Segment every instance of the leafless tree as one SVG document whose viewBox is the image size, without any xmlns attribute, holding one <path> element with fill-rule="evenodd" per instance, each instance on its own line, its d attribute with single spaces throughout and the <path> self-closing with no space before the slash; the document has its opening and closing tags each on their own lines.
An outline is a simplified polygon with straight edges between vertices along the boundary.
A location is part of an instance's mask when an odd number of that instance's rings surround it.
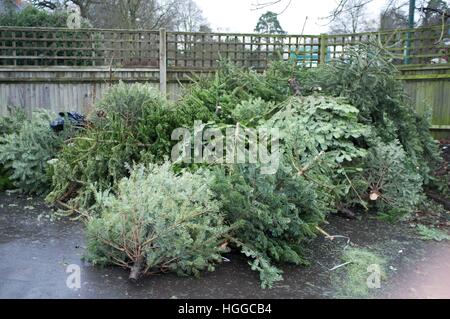
<svg viewBox="0 0 450 319">
<path fill-rule="evenodd" d="M 403 29 L 408 27 L 408 14 L 402 8 L 392 7 L 394 8 L 389 8 L 382 11 L 380 15 L 380 21 L 379 30 L 388 30 Z"/>
<path fill-rule="evenodd" d="M 442 21 L 442 17 L 449 19 L 450 17 L 450 0 L 416 0 L 415 11 L 420 13 L 420 25 L 426 25 L 435 24 L 439 17 Z M 375 0 L 370 0 L 360 1 L 355 5 L 351 5 L 352 0 L 338 0 L 335 8 L 331 11 L 330 15 L 325 18 L 331 22 L 347 11 L 357 9 L 361 6 L 365 6 Z M 401 10 L 406 11 L 408 8 L 410 0 L 386 0 L 385 7 L 381 14 L 386 13 L 396 15 Z M 284 4 L 285 6 L 283 12 L 287 10 L 292 2 L 292 0 L 256 0 L 252 5 L 254 10 L 266 9 L 275 5 L 279 5 Z"/>
<path fill-rule="evenodd" d="M 84 5 L 84 11 L 80 6 L 80 11 L 81 15 L 89 20 L 94 27 L 105 28 L 144 29 L 155 29 L 161 27 L 173 27 L 176 0 L 167 1 L 147 0 L 106 0 L 102 1 L 90 0 L 76 0 L 72 2 L 79 6 Z"/>
<path fill-rule="evenodd" d="M 421 17 L 420 25 L 425 26 L 430 26 L 440 24 L 450 19 L 450 5 L 449 1 L 441 0 L 427 0 L 429 1 L 422 0 L 416 8 L 419 10 Z"/>
<path fill-rule="evenodd" d="M 32 0 L 34 5 L 51 10 L 55 10 L 61 7 L 75 5 L 79 8 L 81 16 L 89 20 L 94 27 L 105 28 L 148 29 L 155 29 L 164 27 L 170 30 L 198 31 L 201 25 L 207 25 L 207 22 L 202 13 L 193 0 Z"/>
<path fill-rule="evenodd" d="M 175 24 L 175 28 L 179 31 L 186 31 L 191 32 L 203 30 L 204 31 L 207 29 L 208 23 L 206 19 L 203 15 L 202 11 L 196 4 L 193 0 L 178 0 L 176 10 L 176 16 L 175 14 L 177 20 Z"/>
<path fill-rule="evenodd" d="M 339 8 L 339 12 L 337 13 L 333 11 L 330 16 L 333 17 L 329 25 L 330 32 L 335 34 L 340 33 L 352 33 L 375 30 L 377 27 L 377 21 L 374 19 L 370 19 L 368 14 L 367 9 L 368 0 L 345 0 L 345 3 L 343 7 Z"/>
</svg>

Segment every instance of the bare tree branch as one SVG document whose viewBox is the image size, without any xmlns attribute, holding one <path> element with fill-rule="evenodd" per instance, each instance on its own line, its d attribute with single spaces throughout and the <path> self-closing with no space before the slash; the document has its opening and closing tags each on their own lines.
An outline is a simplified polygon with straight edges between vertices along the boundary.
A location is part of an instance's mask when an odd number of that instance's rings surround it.
<svg viewBox="0 0 450 319">
<path fill-rule="evenodd" d="M 271 6 L 275 5 L 281 2 L 283 0 L 274 0 L 276 1 L 272 1 L 261 3 L 257 2 L 256 4 L 252 4 L 252 6 L 255 7 L 251 10 L 259 10 L 264 9 Z"/>
<path fill-rule="evenodd" d="M 287 12 L 287 10 L 290 6 L 292 2 L 292 0 L 289 0 L 289 1 L 283 10 L 277 14 L 279 15 L 283 14 L 286 10 Z"/>
<path fill-rule="evenodd" d="M 377 21 L 374 19 L 369 19 L 367 11 L 367 5 L 373 0 L 344 0 L 339 3 L 344 5 L 336 9 L 330 14 L 329 19 L 328 25 L 330 26 L 330 33 L 354 33 L 364 31 L 369 31 L 376 29 Z"/>
<path fill-rule="evenodd" d="M 331 23 L 334 20 L 338 17 L 343 14 L 348 13 L 352 11 L 360 9 L 373 1 L 374 0 L 368 0 L 351 5 L 348 4 L 352 1 L 350 0 L 340 0 L 338 3 L 337 7 L 331 12 L 329 16 L 325 17 L 325 19 L 329 19 Z"/>
<path fill-rule="evenodd" d="M 422 8 L 418 8 L 418 10 L 427 13 L 425 12 L 430 12 L 439 13 L 437 14 L 443 15 L 447 18 L 450 18 L 450 12 L 449 10 L 445 11 L 433 8 L 421 7 Z"/>
<path fill-rule="evenodd" d="M 272 6 L 279 4 L 281 4 L 283 0 L 273 0 L 275 1 L 270 1 L 262 3 L 257 2 L 252 4 L 253 8 L 250 10 L 255 11 L 265 9 Z M 292 2 L 292 0 L 288 0 L 287 5 L 286 3 L 285 7 L 279 12 L 275 14 L 280 15 L 286 12 L 289 7 L 291 6 Z"/>
</svg>

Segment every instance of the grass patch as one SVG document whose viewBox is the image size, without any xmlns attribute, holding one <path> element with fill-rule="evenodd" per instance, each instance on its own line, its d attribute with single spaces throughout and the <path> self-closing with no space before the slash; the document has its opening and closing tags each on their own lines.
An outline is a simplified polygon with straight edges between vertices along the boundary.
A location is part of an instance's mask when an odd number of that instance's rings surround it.
<svg viewBox="0 0 450 319">
<path fill-rule="evenodd" d="M 439 242 L 445 240 L 450 240 L 450 235 L 443 231 L 435 228 L 431 228 L 424 225 L 418 225 L 417 227 L 417 231 L 420 237 L 420 239 L 425 240 L 434 240 Z"/>
<path fill-rule="evenodd" d="M 386 277 L 385 267 L 386 263 L 385 259 L 373 252 L 365 248 L 354 248 L 352 247 L 344 250 L 342 257 L 342 264 L 349 263 L 333 271 L 332 280 L 336 288 L 338 298 L 364 298 L 369 296 L 374 289 L 369 287 L 368 282 L 373 283 L 373 277 L 376 271 L 380 274 L 380 281 Z"/>
</svg>

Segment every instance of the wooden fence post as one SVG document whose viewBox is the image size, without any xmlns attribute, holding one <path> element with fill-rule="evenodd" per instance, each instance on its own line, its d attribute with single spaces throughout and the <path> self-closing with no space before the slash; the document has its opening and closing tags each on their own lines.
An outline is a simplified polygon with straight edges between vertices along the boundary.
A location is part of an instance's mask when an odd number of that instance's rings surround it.
<svg viewBox="0 0 450 319">
<path fill-rule="evenodd" d="M 12 42 L 13 49 L 13 53 L 12 51 L 14 59 L 13 60 L 13 65 L 16 66 L 17 64 L 17 60 L 16 55 L 17 57 L 16 46 L 16 32 L 12 32 L 13 44 Z"/>
<path fill-rule="evenodd" d="M 160 38 L 159 41 L 159 63 L 160 91 L 163 96 L 167 96 L 167 38 L 166 29 L 162 28 L 159 31 Z"/>
<path fill-rule="evenodd" d="M 319 63 L 321 64 L 325 64 L 326 63 L 327 51 L 327 34 L 323 34 L 323 32 L 320 36 L 320 59 Z"/>
<path fill-rule="evenodd" d="M 91 64 L 94 66 L 96 66 L 96 52 L 95 37 L 95 33 L 91 33 L 90 37 L 91 42 L 92 58 Z"/>
</svg>

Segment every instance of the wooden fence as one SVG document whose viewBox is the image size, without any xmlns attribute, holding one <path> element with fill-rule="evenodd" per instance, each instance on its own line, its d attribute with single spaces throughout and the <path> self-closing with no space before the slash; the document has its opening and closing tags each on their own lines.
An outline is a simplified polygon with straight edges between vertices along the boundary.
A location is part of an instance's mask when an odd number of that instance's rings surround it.
<svg viewBox="0 0 450 319">
<path fill-rule="evenodd" d="M 362 44 L 375 43 L 382 45 L 391 56 L 394 63 L 400 65 L 405 86 L 418 110 L 423 111 L 431 105 L 433 109 L 433 123 L 441 130 L 450 129 L 450 100 L 447 95 L 450 90 L 450 68 L 448 63 L 431 66 L 432 61 L 445 62 L 449 54 L 444 40 L 449 37 L 449 24 L 434 27 L 354 34 L 326 35 L 275 35 L 253 34 L 201 33 L 131 30 L 71 29 L 8 27 L 0 27 L 0 113 L 4 113 L 6 105 L 18 105 L 26 108 L 43 107 L 55 109 L 84 111 L 97 100 L 110 83 L 120 80 L 149 82 L 175 99 L 180 93 L 180 87 L 192 72 L 209 72 L 216 69 L 221 58 L 227 59 L 239 66 L 263 70 L 271 60 L 281 58 L 285 60 L 291 59 L 306 67 L 315 67 L 319 64 L 344 57 L 346 48 Z"/>
<path fill-rule="evenodd" d="M 363 43 L 378 43 L 384 46 L 396 63 L 423 64 L 434 58 L 444 57 L 448 55 L 442 40 L 449 35 L 449 24 L 425 28 L 351 34 L 329 35 L 284 35 L 201 33 L 131 30 L 73 29 L 0 27 L 0 65 L 7 66 L 92 66 L 137 67 L 159 67 L 161 54 L 166 57 L 166 64 L 168 68 L 195 70 L 214 69 L 220 57 L 228 59 L 237 65 L 263 69 L 272 58 L 279 57 L 286 59 L 296 57 L 300 63 L 310 67 L 344 56 L 346 47 Z"/>
<path fill-rule="evenodd" d="M 433 133 L 436 138 L 443 138 L 450 139 L 450 63 L 444 64 L 432 64 L 416 66 L 411 65 L 399 67 L 401 74 L 398 78 L 404 82 L 405 91 L 411 99 L 413 105 L 418 112 L 422 114 L 427 113 L 431 113 L 432 127 Z"/>
</svg>

